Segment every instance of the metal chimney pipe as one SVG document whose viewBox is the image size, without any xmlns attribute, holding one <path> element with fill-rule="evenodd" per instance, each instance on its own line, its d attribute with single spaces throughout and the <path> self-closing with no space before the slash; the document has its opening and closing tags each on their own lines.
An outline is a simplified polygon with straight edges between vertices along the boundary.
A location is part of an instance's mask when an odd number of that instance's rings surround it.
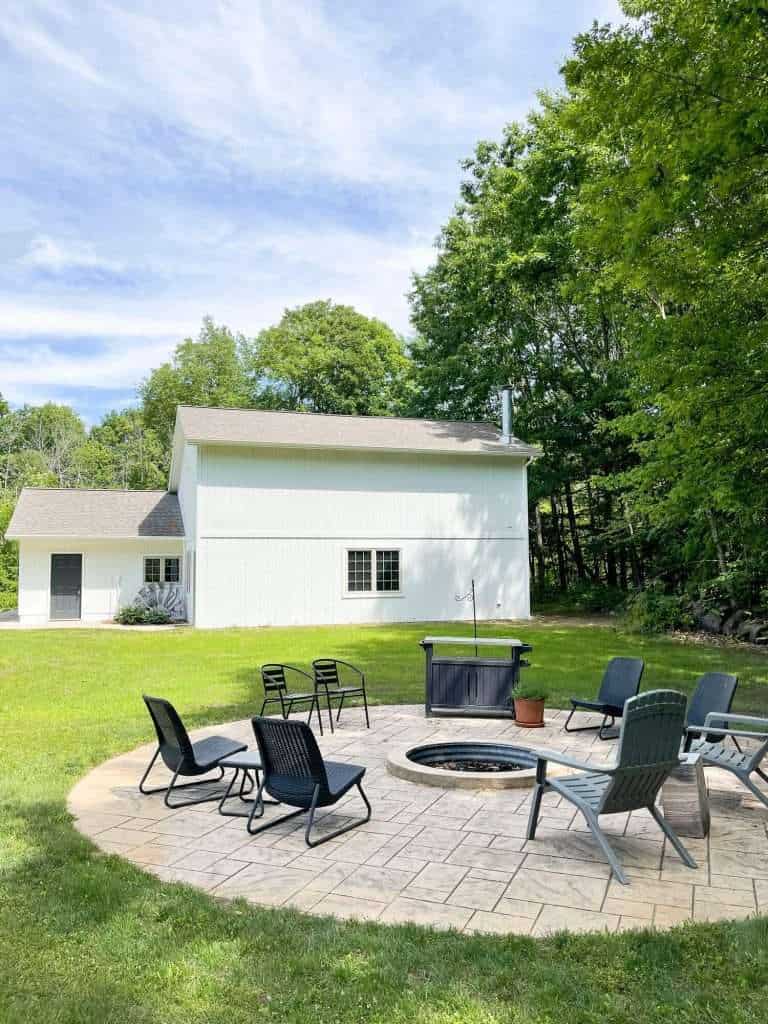
<svg viewBox="0 0 768 1024">
<path fill-rule="evenodd" d="M 501 441 L 506 444 L 510 444 L 512 439 L 512 389 L 509 387 L 504 387 L 501 392 L 502 422 L 502 432 Z"/>
</svg>

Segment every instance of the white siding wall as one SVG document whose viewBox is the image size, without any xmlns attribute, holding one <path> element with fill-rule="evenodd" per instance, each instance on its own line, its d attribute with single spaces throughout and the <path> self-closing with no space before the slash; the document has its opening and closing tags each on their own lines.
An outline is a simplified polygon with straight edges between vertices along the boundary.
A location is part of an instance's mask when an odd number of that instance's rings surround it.
<svg viewBox="0 0 768 1024">
<path fill-rule="evenodd" d="M 526 475 L 523 459 L 455 457 L 430 457 L 297 451 L 278 453 L 243 448 L 200 448 L 197 511 L 197 626 L 332 623 L 471 618 L 471 605 L 455 603 L 454 594 L 467 591 L 474 575 L 478 593 L 478 615 L 485 619 L 529 616 Z M 397 548 L 402 552 L 402 595 L 344 596 L 345 552 L 348 547 Z"/>
<path fill-rule="evenodd" d="M 19 614 L 21 622 L 29 624 L 44 624 L 49 620 L 51 557 L 52 553 L 83 553 L 83 570 L 81 618 L 86 621 L 100 621 L 111 618 L 119 608 L 132 602 L 143 581 L 143 557 L 149 555 L 182 555 L 182 542 L 178 540 L 161 541 L 147 540 L 92 541 L 21 540 L 19 546 Z"/>
<path fill-rule="evenodd" d="M 194 579 L 196 570 L 195 566 L 197 543 L 198 446 L 186 444 L 183 449 L 181 466 L 179 478 L 178 497 L 183 519 L 185 534 L 184 557 L 185 588 L 188 622 L 194 622 L 195 614 L 195 596 Z"/>
</svg>

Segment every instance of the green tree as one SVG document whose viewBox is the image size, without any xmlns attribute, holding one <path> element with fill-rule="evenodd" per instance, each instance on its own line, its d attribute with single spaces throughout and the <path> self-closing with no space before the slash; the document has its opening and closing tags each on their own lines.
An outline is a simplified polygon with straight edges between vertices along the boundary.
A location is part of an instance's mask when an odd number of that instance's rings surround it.
<svg viewBox="0 0 768 1024">
<path fill-rule="evenodd" d="M 286 311 L 279 324 L 261 332 L 251 350 L 250 362 L 252 377 L 259 390 L 259 405 L 316 412 L 373 415 L 392 415 L 407 409 L 412 400 L 409 359 L 404 350 L 404 344 L 390 328 L 379 320 L 365 317 L 352 308 L 327 301 L 318 301 Z"/>
<path fill-rule="evenodd" d="M 116 487 L 136 489 L 160 489 L 168 483 L 166 469 L 167 453 L 155 431 L 145 425 L 142 410 L 131 408 L 118 412 L 110 412 L 91 431 L 87 442 L 80 451 L 79 458 L 82 475 L 88 479 L 91 486 Z"/>
<path fill-rule="evenodd" d="M 253 405 L 253 391 L 241 357 L 246 341 L 241 335 L 234 335 L 227 327 L 216 325 L 210 317 L 206 317 L 196 340 L 188 338 L 178 345 L 171 360 L 152 371 L 139 389 L 144 424 L 153 431 L 169 454 L 177 407 L 181 404 L 204 406 L 233 407 L 248 407 Z"/>
<path fill-rule="evenodd" d="M 751 0 L 626 0 L 625 11 L 641 20 L 618 30 L 595 29 L 577 39 L 573 58 L 565 66 L 570 127 L 590 159 L 575 218 L 577 243 L 600 253 L 608 276 L 632 296 L 642 311 L 632 336 L 633 412 L 615 425 L 632 440 L 639 462 L 623 479 L 639 522 L 649 536 L 663 537 L 659 566 L 669 580 L 740 576 L 753 591 L 768 577 L 768 476 L 766 410 L 768 384 L 768 8 Z"/>
</svg>

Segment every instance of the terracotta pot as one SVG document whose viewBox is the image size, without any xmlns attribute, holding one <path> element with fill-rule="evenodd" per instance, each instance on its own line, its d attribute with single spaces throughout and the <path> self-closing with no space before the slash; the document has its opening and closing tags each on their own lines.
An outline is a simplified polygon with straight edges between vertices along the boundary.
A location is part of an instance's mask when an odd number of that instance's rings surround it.
<svg viewBox="0 0 768 1024">
<path fill-rule="evenodd" d="M 544 726 L 544 711 L 545 703 L 544 699 L 537 699 L 515 698 L 514 703 L 515 708 L 516 724 L 521 727 L 528 728 L 538 728 Z"/>
</svg>

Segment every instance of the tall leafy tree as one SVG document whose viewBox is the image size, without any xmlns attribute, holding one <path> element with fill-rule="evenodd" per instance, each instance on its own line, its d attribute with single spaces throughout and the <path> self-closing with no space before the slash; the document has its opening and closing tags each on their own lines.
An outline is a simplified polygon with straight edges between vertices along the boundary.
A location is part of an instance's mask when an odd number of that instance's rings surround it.
<svg viewBox="0 0 768 1024">
<path fill-rule="evenodd" d="M 632 439 L 639 461 L 622 482 L 631 489 L 631 500 L 648 533 L 664 537 L 659 567 L 668 579 L 739 576 L 749 589 L 768 579 L 768 478 L 766 404 L 768 397 L 768 8 L 751 0 L 626 0 L 624 9 L 640 21 L 614 31 L 595 29 L 577 39 L 574 55 L 564 69 L 570 96 L 568 123 L 589 159 L 575 219 L 578 244 L 600 252 L 610 278 L 630 293 L 642 309 L 632 338 L 633 412 L 617 425 Z"/>
<path fill-rule="evenodd" d="M 383 321 L 366 317 L 350 307 L 326 301 L 318 301 L 286 311 L 278 324 L 261 332 L 251 350 L 251 371 L 260 393 L 259 404 L 324 413 L 391 415 L 408 408 L 411 402 L 410 362 L 401 340 Z"/>
<path fill-rule="evenodd" d="M 172 438 L 177 406 L 181 404 L 224 407 L 247 407 L 253 405 L 253 390 L 241 356 L 246 340 L 240 335 L 234 335 L 227 327 L 216 325 L 210 317 L 206 317 L 196 340 L 188 338 L 178 345 L 171 360 L 152 371 L 139 388 L 142 412 L 146 426 L 154 432 L 168 452 Z"/>
</svg>

